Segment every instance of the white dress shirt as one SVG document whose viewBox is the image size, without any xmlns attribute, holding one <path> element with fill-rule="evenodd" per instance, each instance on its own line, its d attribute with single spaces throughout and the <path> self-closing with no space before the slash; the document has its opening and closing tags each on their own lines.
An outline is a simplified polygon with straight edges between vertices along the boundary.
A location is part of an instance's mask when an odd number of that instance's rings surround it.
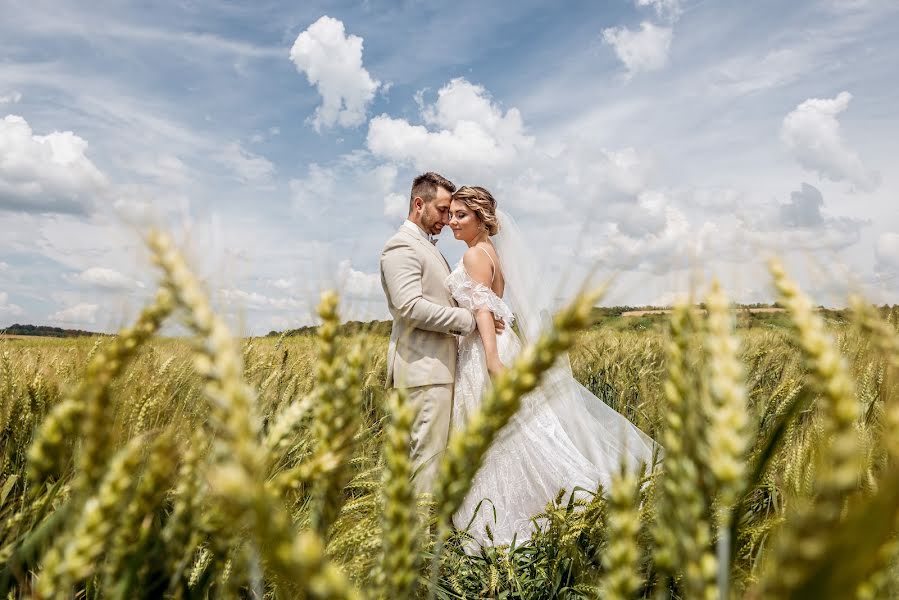
<svg viewBox="0 0 899 600">
<path fill-rule="evenodd" d="M 420 233 L 424 238 L 433 243 L 434 241 L 433 236 L 432 236 L 426 232 L 419 226 L 410 220 L 406 219 L 403 224 L 403 226 Z"/>
</svg>

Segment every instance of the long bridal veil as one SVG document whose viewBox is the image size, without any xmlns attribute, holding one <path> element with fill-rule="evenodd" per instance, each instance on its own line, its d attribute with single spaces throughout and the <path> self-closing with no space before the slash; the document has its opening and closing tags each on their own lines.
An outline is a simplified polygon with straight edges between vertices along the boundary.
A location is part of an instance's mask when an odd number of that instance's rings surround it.
<svg viewBox="0 0 899 600">
<path fill-rule="evenodd" d="M 610 475 L 620 470 L 622 463 L 629 469 L 637 469 L 642 462 L 651 467 L 659 446 L 648 436 L 578 382 L 573 375 L 568 354 L 563 354 L 546 374 L 539 388 L 544 393 L 539 395 L 548 406 L 577 450 L 603 473 Z M 530 345 L 536 342 L 542 332 L 550 326 L 552 316 L 557 308 L 554 288 L 546 283 L 546 274 L 514 219 L 504 211 L 498 211 L 499 231 L 492 239 L 498 256 L 505 281 L 504 298 L 513 309 L 524 344 Z M 525 402 L 520 410 L 526 413 L 537 408 Z"/>
</svg>

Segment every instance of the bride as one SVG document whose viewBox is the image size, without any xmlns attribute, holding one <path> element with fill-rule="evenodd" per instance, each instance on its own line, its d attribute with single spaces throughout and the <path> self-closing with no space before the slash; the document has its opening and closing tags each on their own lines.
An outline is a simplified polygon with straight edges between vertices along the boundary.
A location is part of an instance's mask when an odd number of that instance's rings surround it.
<svg viewBox="0 0 899 600">
<path fill-rule="evenodd" d="M 642 463 L 652 466 L 655 443 L 620 414 L 602 402 L 573 378 L 567 356 L 563 356 L 545 375 L 540 386 L 522 399 L 521 408 L 495 439 L 473 481 L 470 490 L 452 520 L 456 529 L 467 530 L 473 541 L 466 548 L 524 542 L 535 531 L 532 519 L 564 488 L 569 494 L 577 487 L 595 491 L 598 483 L 607 488 L 622 464 L 634 470 Z M 497 210 L 494 198 L 485 188 L 464 186 L 453 194 L 449 224 L 456 238 L 469 246 L 463 257 L 445 281 L 458 304 L 476 312 L 477 329 L 461 339 L 454 388 L 452 426 L 459 429 L 478 408 L 491 377 L 510 365 L 525 343 L 535 343 L 548 316 L 551 302 L 543 302 L 536 264 L 511 217 Z M 505 319 L 507 326 L 500 335 L 495 332 L 494 315 Z M 516 321 L 523 340 L 512 330 L 512 323 Z"/>
</svg>

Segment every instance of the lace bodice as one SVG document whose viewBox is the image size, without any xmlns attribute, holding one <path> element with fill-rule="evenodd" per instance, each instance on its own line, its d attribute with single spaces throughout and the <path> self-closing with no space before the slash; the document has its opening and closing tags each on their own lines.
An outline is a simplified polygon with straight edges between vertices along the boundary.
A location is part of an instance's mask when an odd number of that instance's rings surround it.
<svg viewBox="0 0 899 600">
<path fill-rule="evenodd" d="M 514 315 L 509 306 L 488 287 L 472 279 L 464 267 L 461 259 L 455 268 L 446 279 L 446 284 L 453 297 L 461 307 L 475 310 L 486 308 L 505 321 L 507 328 L 511 326 L 514 320 Z"/>
</svg>

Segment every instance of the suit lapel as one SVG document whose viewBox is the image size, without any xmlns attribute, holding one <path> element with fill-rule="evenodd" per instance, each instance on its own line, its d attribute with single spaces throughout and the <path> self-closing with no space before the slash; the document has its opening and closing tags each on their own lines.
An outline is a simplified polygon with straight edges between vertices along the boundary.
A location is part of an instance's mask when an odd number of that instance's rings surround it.
<svg viewBox="0 0 899 600">
<path fill-rule="evenodd" d="M 433 244 L 422 236 L 412 232 L 408 227 L 403 227 L 403 230 L 420 244 L 424 246 L 429 252 L 436 256 L 445 267 L 448 275 L 451 270 L 445 258 L 439 250 L 437 249 L 435 244 Z"/>
</svg>

